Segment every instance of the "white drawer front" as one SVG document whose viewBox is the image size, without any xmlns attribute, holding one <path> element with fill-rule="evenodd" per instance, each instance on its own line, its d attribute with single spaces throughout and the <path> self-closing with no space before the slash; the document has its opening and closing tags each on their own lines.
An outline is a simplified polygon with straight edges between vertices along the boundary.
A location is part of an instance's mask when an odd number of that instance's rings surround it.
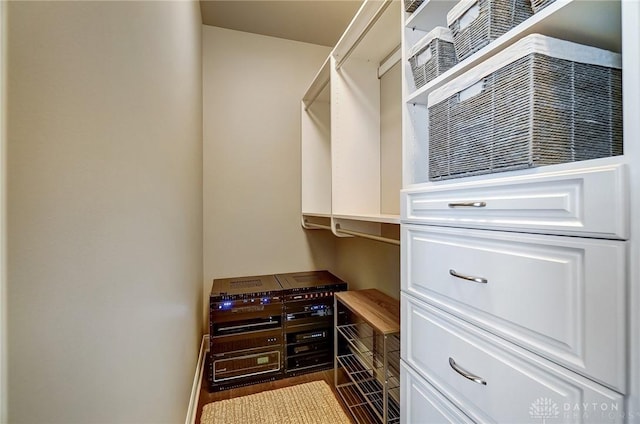
<svg viewBox="0 0 640 424">
<path fill-rule="evenodd" d="M 427 226 L 402 225 L 403 263 L 402 290 L 585 375 L 622 393 L 626 392 L 626 300 L 626 242 L 524 234 Z M 465 276 L 483 279 L 478 282 L 460 278 Z"/>
<path fill-rule="evenodd" d="M 472 421 L 427 382 L 423 379 L 402 361 L 400 370 L 401 374 L 401 423 L 406 424 L 424 424 L 447 423 L 474 423 Z"/>
<path fill-rule="evenodd" d="M 503 229 L 540 233 L 578 235 L 606 238 L 628 239 L 628 205 L 626 185 L 626 173 L 624 165 L 618 164 L 559 173 L 523 175 L 481 181 L 435 184 L 421 190 L 406 190 L 402 192 L 402 222 L 474 228 Z"/>
<path fill-rule="evenodd" d="M 547 422 L 598 423 L 615 423 L 624 421 L 624 405 L 623 396 L 548 361 L 429 305 L 401 294 L 402 330 L 401 340 L 403 359 L 471 418 L 476 421 L 485 422 L 508 423 L 540 422 L 544 418 Z M 471 381 L 472 374 L 479 382 Z"/>
</svg>

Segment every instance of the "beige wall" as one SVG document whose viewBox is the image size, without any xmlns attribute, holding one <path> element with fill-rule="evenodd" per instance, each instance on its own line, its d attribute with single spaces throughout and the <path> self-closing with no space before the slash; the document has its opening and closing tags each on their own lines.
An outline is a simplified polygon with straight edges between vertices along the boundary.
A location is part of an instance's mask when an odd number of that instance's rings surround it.
<svg viewBox="0 0 640 424">
<path fill-rule="evenodd" d="M 8 402 L 7 395 L 7 330 L 6 277 L 6 156 L 6 100 L 6 37 L 7 33 L 6 16 L 6 2 L 2 1 L 0 5 L 0 423 L 8 422 L 7 407 Z"/>
<path fill-rule="evenodd" d="M 207 322 L 207 298 L 214 278 L 332 268 L 335 238 L 327 231 L 304 231 L 300 224 L 300 206 L 301 202 L 300 103 L 301 97 L 330 51 L 325 47 L 203 25 L 204 165 L 204 322 Z"/>
<path fill-rule="evenodd" d="M 201 23 L 198 2 L 8 2 L 8 253 L 9 423 L 179 423 L 185 419 L 201 335 L 202 269 L 202 180 Z"/>
<path fill-rule="evenodd" d="M 206 300 L 214 278 L 316 269 L 328 269 L 349 282 L 354 289 L 377 288 L 395 298 L 399 298 L 400 272 L 399 247 L 363 239 L 334 237 L 329 231 L 303 231 L 300 226 L 300 98 L 329 53 L 328 48 L 203 25 L 204 152 L 204 323 L 208 320 Z M 400 68 L 397 64 L 382 80 L 382 148 L 386 159 L 382 166 L 387 183 L 381 187 L 385 213 L 399 212 L 400 158 Z"/>
<path fill-rule="evenodd" d="M 370 288 L 375 288 L 396 299 L 400 298 L 400 250 L 399 246 L 361 238 L 355 237 L 353 238 L 340 238 L 336 247 L 336 261 L 335 272 L 348 282 L 350 290 L 356 290 Z"/>
</svg>

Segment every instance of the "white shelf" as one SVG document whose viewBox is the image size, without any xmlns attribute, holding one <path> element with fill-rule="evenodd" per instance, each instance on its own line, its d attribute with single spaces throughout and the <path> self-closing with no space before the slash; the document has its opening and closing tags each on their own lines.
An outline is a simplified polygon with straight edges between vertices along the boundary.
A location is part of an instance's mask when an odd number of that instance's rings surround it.
<svg viewBox="0 0 640 424">
<path fill-rule="evenodd" d="M 430 0 L 425 3 L 411 15 L 406 18 L 403 39 L 403 91 L 404 95 L 403 118 L 403 187 L 407 188 L 426 183 L 433 184 L 428 181 L 428 95 L 434 90 L 466 72 L 529 34 L 539 33 L 544 35 L 617 52 L 622 51 L 621 22 L 621 2 L 608 0 L 557 0 L 519 25 L 416 91 L 408 59 L 408 51 L 421 37 L 433 28 L 432 24 L 446 26 L 446 17 L 445 6 L 453 6 L 456 2 Z"/>
<path fill-rule="evenodd" d="M 333 216 L 329 213 L 307 213 L 303 212 L 303 217 L 318 218 L 330 218 Z"/>
<path fill-rule="evenodd" d="M 428 32 L 433 28 L 437 26 L 447 26 L 446 16 L 450 9 L 459 2 L 456 0 L 426 0 L 411 14 L 406 14 L 405 27 L 414 30 L 418 30 Z"/>
<path fill-rule="evenodd" d="M 351 57 L 362 59 L 379 64 L 400 45 L 400 10 L 397 3 L 391 0 L 366 0 L 362 5 L 338 42 L 333 50 L 332 55 L 339 67 Z"/>
<path fill-rule="evenodd" d="M 306 109 L 308 109 L 315 100 L 326 102 L 330 102 L 330 90 L 326 88 L 330 82 L 330 57 L 327 57 L 321 68 L 317 73 L 302 99 Z"/>
<path fill-rule="evenodd" d="M 435 189 L 440 186 L 444 187 L 454 185 L 461 188 L 468 186 L 472 186 L 481 181 L 490 184 L 499 183 L 504 180 L 511 180 L 512 178 L 533 177 L 540 175 L 560 175 L 580 169 L 585 168 L 592 168 L 609 167 L 626 162 L 623 156 L 614 156 L 575 162 L 570 162 L 539 167 L 535 167 L 498 173 L 478 175 L 460 178 L 427 182 L 422 182 L 408 185 L 403 188 L 403 192 L 410 191 L 417 191 L 429 189 Z"/>
<path fill-rule="evenodd" d="M 404 100 L 408 103 L 426 105 L 428 94 L 432 91 L 490 57 L 503 50 L 525 36 L 536 33 L 617 52 L 621 51 L 621 35 L 620 3 L 613 1 L 590 1 L 580 0 L 566 1 L 558 0 L 520 24 L 481 50 L 475 53 L 424 86 L 412 93 Z M 445 2 L 435 2 L 439 4 Z"/>
<path fill-rule="evenodd" d="M 333 215 L 333 218 L 341 220 L 361 221 L 366 222 L 378 223 L 391 224 L 400 224 L 400 215 L 384 214 L 378 215 Z"/>
</svg>

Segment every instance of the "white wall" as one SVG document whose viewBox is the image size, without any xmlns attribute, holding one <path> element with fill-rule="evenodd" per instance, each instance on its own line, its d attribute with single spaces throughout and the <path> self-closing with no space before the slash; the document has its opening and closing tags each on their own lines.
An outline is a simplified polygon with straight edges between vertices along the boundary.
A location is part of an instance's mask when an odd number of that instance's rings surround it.
<svg viewBox="0 0 640 424">
<path fill-rule="evenodd" d="M 202 135 L 201 22 L 198 2 L 8 2 L 8 257 L 9 423 L 175 423 L 184 421 L 201 337 L 202 267 Z"/>
<path fill-rule="evenodd" d="M 300 224 L 301 203 L 300 102 L 303 94 L 331 50 L 326 47 L 203 25 L 204 165 L 204 248 L 203 321 L 207 322 L 207 298 L 214 278 L 332 268 L 335 238 L 327 231 L 304 231 Z"/>
</svg>

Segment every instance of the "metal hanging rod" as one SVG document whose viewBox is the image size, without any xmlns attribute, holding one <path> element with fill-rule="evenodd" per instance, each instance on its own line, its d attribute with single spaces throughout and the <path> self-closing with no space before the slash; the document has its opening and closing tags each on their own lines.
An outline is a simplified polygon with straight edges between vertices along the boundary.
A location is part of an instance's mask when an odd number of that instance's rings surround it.
<svg viewBox="0 0 640 424">
<path fill-rule="evenodd" d="M 380 79 L 396 64 L 401 60 L 401 45 L 399 45 L 388 55 L 382 60 L 379 66 L 378 71 L 378 78 Z"/>
<path fill-rule="evenodd" d="M 326 225 L 311 223 L 306 220 L 304 220 L 303 223 L 303 227 L 309 229 L 318 229 L 331 230 L 331 227 Z"/>
<path fill-rule="evenodd" d="M 339 224 L 337 222 L 335 226 L 336 228 L 336 232 L 344 234 L 356 236 L 390 244 L 401 245 L 399 240 L 383 237 L 357 231 L 341 229 Z"/>
</svg>

